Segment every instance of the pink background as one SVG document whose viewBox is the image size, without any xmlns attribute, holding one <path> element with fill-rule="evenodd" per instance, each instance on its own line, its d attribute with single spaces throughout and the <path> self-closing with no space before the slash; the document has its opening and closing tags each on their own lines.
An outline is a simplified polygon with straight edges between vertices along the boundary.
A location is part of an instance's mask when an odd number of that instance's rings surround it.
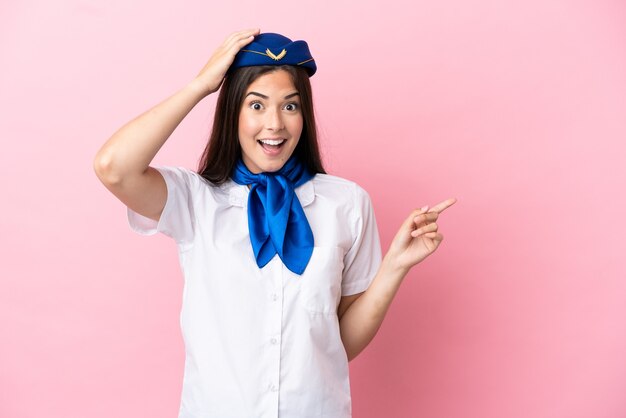
<svg viewBox="0 0 626 418">
<path fill-rule="evenodd" d="M 147 238 L 132 233 L 126 223 L 125 207 L 99 183 L 91 168 L 94 154 L 118 127 L 182 87 L 201 69 L 213 50 L 231 31 L 252 26 L 308 41 L 320 69 L 312 79 L 326 165 L 331 173 L 355 180 L 371 193 L 385 250 L 401 221 L 412 208 L 454 197 L 459 201 L 442 215 L 439 224 L 445 239 L 438 251 L 413 269 L 402 286 L 376 339 L 351 365 L 354 418 L 395 417 L 514 417 L 618 418 L 626 416 L 626 273 L 624 266 L 626 195 L 626 5 L 620 1 L 484 1 L 286 2 L 261 1 L 205 2 L 41 0 L 3 2 L 0 6 L 0 184 L 2 192 L 0 287 L 0 416 L 4 418 L 131 417 L 174 417 L 178 411 L 184 356 L 179 324 L 182 278 L 173 241 L 163 235 Z M 154 163 L 195 167 L 209 130 L 214 103 L 213 95 L 196 107 L 156 157 Z"/>
</svg>

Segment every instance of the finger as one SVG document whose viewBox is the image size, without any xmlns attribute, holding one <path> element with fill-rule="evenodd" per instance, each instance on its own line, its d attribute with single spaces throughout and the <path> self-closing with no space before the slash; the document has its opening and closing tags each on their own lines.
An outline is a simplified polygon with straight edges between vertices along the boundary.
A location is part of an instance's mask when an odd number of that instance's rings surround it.
<svg viewBox="0 0 626 418">
<path fill-rule="evenodd" d="M 438 219 L 439 213 L 435 212 L 426 212 L 428 213 L 423 213 L 418 215 L 414 218 L 414 222 L 417 228 L 418 227 L 422 224 L 422 223 L 435 221 Z"/>
<path fill-rule="evenodd" d="M 236 39 L 234 43 L 230 46 L 229 51 L 234 55 L 238 53 L 244 46 L 249 44 L 253 41 L 255 36 L 258 35 L 258 30 L 257 32 L 250 35 L 246 37 L 246 36 L 239 38 Z"/>
<path fill-rule="evenodd" d="M 250 35 L 257 34 L 261 30 L 258 28 L 249 28 L 247 29 L 246 29 L 234 32 L 230 35 L 227 37 L 226 41 L 229 41 L 244 37 L 249 37 Z"/>
<path fill-rule="evenodd" d="M 417 229 L 411 232 L 412 237 L 416 237 L 420 235 L 425 233 L 437 231 L 438 227 L 438 225 L 437 224 L 433 222 Z"/>
<path fill-rule="evenodd" d="M 403 222 L 402 227 L 402 228 L 410 230 L 413 230 L 415 227 L 414 219 L 418 216 L 424 213 L 424 208 L 420 208 L 422 209 L 417 209 L 413 210 L 407 219 Z"/>
<path fill-rule="evenodd" d="M 224 51 L 230 54 L 236 54 L 242 46 L 250 42 L 254 39 L 254 35 L 249 35 L 242 37 L 237 37 L 232 39 L 222 47 Z"/>
<path fill-rule="evenodd" d="M 252 40 L 254 36 L 258 35 L 261 30 L 257 28 L 252 29 L 248 29 L 233 33 L 223 44 L 225 49 L 229 50 L 243 41 L 248 43 Z"/>
<path fill-rule="evenodd" d="M 239 49 L 245 45 L 250 43 L 253 41 L 254 37 L 254 35 L 250 35 L 250 36 L 238 39 L 233 46 Z"/>
<path fill-rule="evenodd" d="M 242 33 L 246 31 L 244 30 L 242 31 L 237 31 L 232 33 L 224 40 L 223 45 L 225 47 L 233 43 L 235 39 L 237 39 L 241 34 Z"/>
<path fill-rule="evenodd" d="M 431 208 L 428 212 L 435 212 L 440 213 L 455 203 L 456 203 L 457 199 L 455 198 L 451 198 L 439 203 Z"/>
<path fill-rule="evenodd" d="M 441 233 L 435 232 L 431 232 L 424 234 L 424 237 L 440 242 L 443 240 L 443 236 Z"/>
<path fill-rule="evenodd" d="M 224 44 L 220 49 L 220 57 L 226 56 L 231 61 L 231 65 L 234 59 L 239 51 L 246 45 L 252 42 L 254 38 L 254 35 L 248 35 L 250 36 L 239 38 L 235 38 L 231 40 L 228 44 Z"/>
</svg>

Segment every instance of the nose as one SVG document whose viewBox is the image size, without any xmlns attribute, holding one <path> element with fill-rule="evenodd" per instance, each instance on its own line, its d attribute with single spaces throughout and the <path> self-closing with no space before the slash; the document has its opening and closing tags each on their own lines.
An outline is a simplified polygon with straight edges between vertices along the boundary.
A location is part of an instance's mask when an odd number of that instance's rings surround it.
<svg viewBox="0 0 626 418">
<path fill-rule="evenodd" d="M 266 119 L 265 124 L 267 129 L 274 131 L 279 131 L 284 128 L 284 124 L 280 110 L 274 109 L 269 109 L 266 113 Z"/>
</svg>

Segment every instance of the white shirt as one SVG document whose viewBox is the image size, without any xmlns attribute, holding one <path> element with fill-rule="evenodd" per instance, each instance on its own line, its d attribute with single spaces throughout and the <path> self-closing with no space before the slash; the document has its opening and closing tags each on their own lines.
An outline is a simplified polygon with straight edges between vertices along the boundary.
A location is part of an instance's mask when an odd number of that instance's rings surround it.
<svg viewBox="0 0 626 418">
<path fill-rule="evenodd" d="M 230 181 L 216 187 L 193 171 L 179 167 L 156 167 L 166 180 L 168 196 L 159 223 L 127 209 L 130 227 L 139 234 L 150 235 L 161 232 L 176 240 L 184 281 L 183 300 L 180 319 L 186 354 L 179 418 L 265 418 L 352 417 L 347 355 L 341 340 L 337 309 L 341 297 L 366 291 L 378 269 L 381 259 L 380 242 L 372 205 L 367 193 L 355 183 L 333 176 L 319 174 L 295 190 L 314 234 L 315 248 L 305 272 L 300 276 L 288 270 L 277 255 L 262 270 L 256 265 L 248 231 L 247 210 L 248 188 Z"/>
</svg>

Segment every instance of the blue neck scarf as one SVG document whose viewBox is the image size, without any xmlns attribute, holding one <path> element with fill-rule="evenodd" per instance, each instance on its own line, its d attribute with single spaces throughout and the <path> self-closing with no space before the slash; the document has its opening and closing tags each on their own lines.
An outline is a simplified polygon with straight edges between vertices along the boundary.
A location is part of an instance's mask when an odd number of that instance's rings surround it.
<svg viewBox="0 0 626 418">
<path fill-rule="evenodd" d="M 277 254 L 289 270 L 299 275 L 303 273 L 311 257 L 314 244 L 313 234 L 303 209 L 294 189 L 310 180 L 313 176 L 293 154 L 278 172 L 255 174 L 251 173 L 240 158 L 236 164 L 232 177 L 233 181 L 241 185 L 251 185 L 248 198 L 248 222 L 250 238 L 258 267 L 262 268 Z"/>
</svg>

